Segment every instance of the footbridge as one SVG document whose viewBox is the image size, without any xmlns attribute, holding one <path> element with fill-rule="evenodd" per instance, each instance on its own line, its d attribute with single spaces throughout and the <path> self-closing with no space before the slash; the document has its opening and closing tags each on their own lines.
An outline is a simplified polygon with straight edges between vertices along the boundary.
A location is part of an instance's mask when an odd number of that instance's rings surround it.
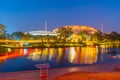
<svg viewBox="0 0 120 80">
<path fill-rule="evenodd" d="M 42 43 L 42 41 L 40 40 L 0 40 L 0 44 L 12 44 L 16 45 L 20 47 L 24 47 L 24 44 L 27 43 Z"/>
</svg>

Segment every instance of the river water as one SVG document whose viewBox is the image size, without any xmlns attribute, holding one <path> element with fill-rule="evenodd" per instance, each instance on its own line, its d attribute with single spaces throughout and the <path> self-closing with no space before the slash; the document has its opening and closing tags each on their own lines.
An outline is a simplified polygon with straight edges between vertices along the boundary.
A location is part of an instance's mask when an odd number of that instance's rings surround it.
<svg viewBox="0 0 120 80">
<path fill-rule="evenodd" d="M 48 63 L 50 64 L 50 68 L 68 67 L 73 66 L 81 66 L 85 65 L 100 64 L 112 62 L 115 62 L 120 61 L 120 48 L 114 48 L 103 45 L 101 46 L 91 46 L 77 47 L 73 47 L 55 48 L 36 48 L 22 49 L 4 48 L 0 48 L 0 72 L 7 72 L 20 71 L 33 70 L 38 69 L 35 66 L 35 64 L 39 64 Z"/>
</svg>

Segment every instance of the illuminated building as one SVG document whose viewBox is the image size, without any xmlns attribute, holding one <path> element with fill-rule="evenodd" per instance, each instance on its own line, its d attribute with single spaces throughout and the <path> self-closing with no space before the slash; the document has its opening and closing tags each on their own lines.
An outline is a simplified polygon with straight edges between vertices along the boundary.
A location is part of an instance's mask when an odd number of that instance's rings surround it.
<svg viewBox="0 0 120 80">
<path fill-rule="evenodd" d="M 54 32 L 48 31 L 44 31 L 40 30 L 42 31 L 39 30 L 37 31 L 33 31 L 25 32 L 25 34 L 29 33 L 31 35 L 38 35 L 47 36 L 48 35 L 52 36 L 56 36 L 58 35 Z"/>
<path fill-rule="evenodd" d="M 98 30 L 89 26 L 81 26 L 77 25 L 74 25 L 70 26 L 65 26 L 58 28 L 54 29 L 53 32 L 56 32 L 58 34 L 58 38 L 59 38 L 63 39 L 61 38 L 66 39 L 67 42 L 78 42 L 82 41 L 82 38 L 85 38 L 86 40 L 90 40 L 90 35 L 94 34 L 94 33 L 98 32 Z M 62 31 L 65 33 L 63 34 L 67 34 L 70 36 L 66 38 L 64 38 L 64 35 L 60 35 L 60 34 Z M 69 32 L 74 32 L 71 34 L 69 34 Z M 64 31 L 63 30 L 66 30 L 66 32 Z"/>
<path fill-rule="evenodd" d="M 62 26 L 65 28 L 70 28 L 73 32 L 77 34 L 78 33 L 82 31 L 86 31 L 90 34 L 95 34 L 93 33 L 98 32 L 98 30 L 89 26 L 84 26 L 75 25 L 71 26 Z M 52 31 L 54 32 L 58 32 L 59 28 L 57 28 Z M 62 28 L 61 26 L 60 28 Z"/>
<path fill-rule="evenodd" d="M 48 36 L 57 36 L 57 34 L 56 33 L 51 31 L 47 31 L 47 22 L 45 22 L 45 27 L 44 25 L 45 29 L 46 30 L 41 30 L 33 31 L 25 32 L 25 34 L 29 33 L 31 35 L 37 35 L 46 36 L 50 35 Z"/>
</svg>

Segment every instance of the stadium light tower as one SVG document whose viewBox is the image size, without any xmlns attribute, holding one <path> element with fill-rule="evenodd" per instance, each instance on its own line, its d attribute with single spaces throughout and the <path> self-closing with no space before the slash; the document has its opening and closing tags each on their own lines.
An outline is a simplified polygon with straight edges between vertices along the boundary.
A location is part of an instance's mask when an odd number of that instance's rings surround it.
<svg viewBox="0 0 120 80">
<path fill-rule="evenodd" d="M 103 22 L 101 22 L 100 25 L 100 31 L 103 32 L 105 32 L 103 30 L 104 26 Z"/>
<path fill-rule="evenodd" d="M 44 24 L 45 26 L 45 31 L 47 31 L 47 22 L 46 20 Z"/>
</svg>

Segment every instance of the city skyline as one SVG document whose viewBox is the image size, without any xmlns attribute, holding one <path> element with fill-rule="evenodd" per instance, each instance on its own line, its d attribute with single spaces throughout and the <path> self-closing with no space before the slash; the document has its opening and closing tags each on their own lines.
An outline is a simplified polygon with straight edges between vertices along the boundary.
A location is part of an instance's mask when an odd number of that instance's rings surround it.
<svg viewBox="0 0 120 80">
<path fill-rule="evenodd" d="M 23 32 L 35 30 L 44 30 L 44 22 L 47 21 L 48 25 L 48 30 L 52 30 L 58 27 L 70 25 L 83 25 L 90 26 L 92 27 L 100 30 L 101 21 L 102 23 L 103 21 L 104 30 L 103 30 L 105 33 L 113 31 L 120 33 L 120 24 L 119 22 L 120 18 L 119 13 L 120 15 L 120 4 L 119 6 L 120 1 L 116 0 L 76 0 L 62 0 L 58 1 L 54 0 L 45 0 L 47 1 L 41 0 L 28 0 L 30 1 L 24 0 L 1 0 L 0 3 L 0 23 L 6 26 L 6 30 L 10 33 L 16 31 L 21 31 Z"/>
</svg>

